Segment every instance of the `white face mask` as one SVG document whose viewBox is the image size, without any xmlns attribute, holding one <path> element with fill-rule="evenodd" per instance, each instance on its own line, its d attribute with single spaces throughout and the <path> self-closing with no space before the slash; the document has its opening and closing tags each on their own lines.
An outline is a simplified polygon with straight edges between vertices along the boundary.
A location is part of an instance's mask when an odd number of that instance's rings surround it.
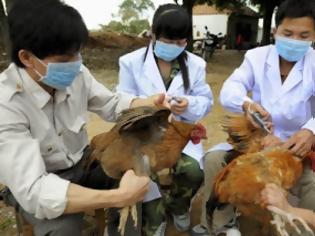
<svg viewBox="0 0 315 236">
<path fill-rule="evenodd" d="M 38 81 L 40 81 L 49 86 L 58 90 L 63 90 L 70 86 L 79 73 L 82 63 L 81 55 L 80 59 L 76 61 L 70 62 L 61 62 L 63 63 L 49 62 L 47 66 L 43 61 L 38 58 L 37 59 L 40 63 L 44 65 L 47 69 L 46 75 L 41 75 L 38 71 L 34 69 L 35 73 L 41 77 Z"/>
<path fill-rule="evenodd" d="M 154 54 L 159 58 L 165 61 L 169 62 L 175 59 L 185 50 L 185 46 L 181 47 L 176 45 L 177 44 L 172 44 L 161 42 L 163 41 L 156 40 L 154 48 Z"/>
<path fill-rule="evenodd" d="M 303 58 L 309 49 L 310 49 L 312 42 L 310 41 L 297 40 L 284 37 L 280 36 L 276 36 L 275 39 L 276 39 L 275 44 L 277 50 L 280 56 L 287 61 L 291 62 L 295 62 L 298 61 Z"/>
</svg>

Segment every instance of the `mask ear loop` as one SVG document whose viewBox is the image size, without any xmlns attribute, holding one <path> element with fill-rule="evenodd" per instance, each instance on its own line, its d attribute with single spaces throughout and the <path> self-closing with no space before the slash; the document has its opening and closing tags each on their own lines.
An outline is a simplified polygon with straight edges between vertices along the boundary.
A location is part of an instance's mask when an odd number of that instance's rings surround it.
<svg viewBox="0 0 315 236">
<path fill-rule="evenodd" d="M 47 68 L 47 65 L 40 59 L 36 56 L 34 55 L 37 60 L 44 66 Z"/>
<path fill-rule="evenodd" d="M 37 79 L 38 82 L 41 82 L 44 78 L 44 76 L 38 72 L 35 68 L 32 68 L 35 73 L 41 78 Z"/>
<path fill-rule="evenodd" d="M 35 68 L 31 68 L 40 78 L 36 81 L 41 82 L 45 77 L 45 76 L 38 72 Z M 33 53 L 33 55 L 42 65 L 46 67 L 46 70 L 48 66 L 40 59 L 35 55 Z"/>
</svg>

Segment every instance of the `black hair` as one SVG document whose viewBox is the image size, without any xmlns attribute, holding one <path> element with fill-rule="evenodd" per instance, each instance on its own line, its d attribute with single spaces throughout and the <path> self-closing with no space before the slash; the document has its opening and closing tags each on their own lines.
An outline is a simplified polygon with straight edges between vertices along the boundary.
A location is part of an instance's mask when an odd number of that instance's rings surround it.
<svg viewBox="0 0 315 236">
<path fill-rule="evenodd" d="M 314 21 L 315 23 L 315 1 L 313 0 L 286 0 L 279 6 L 276 15 L 275 19 L 277 28 L 280 25 L 284 19 L 285 18 L 294 18 L 307 17 L 311 17 Z"/>
<path fill-rule="evenodd" d="M 9 33 L 11 48 L 10 53 L 11 59 L 18 67 L 24 67 L 18 56 L 19 50 L 24 49 L 31 52 L 41 59 L 48 56 L 69 54 L 78 52 L 87 41 L 88 37 L 88 30 L 81 16 L 78 11 L 58 0 L 16 0 L 8 13 L 8 19 Z"/>
<path fill-rule="evenodd" d="M 184 39 L 189 37 L 191 29 L 190 24 L 191 24 L 189 15 L 186 9 L 178 5 L 174 4 L 167 4 L 159 6 L 156 11 L 153 18 L 152 27 L 152 33 L 154 33 L 157 39 L 161 37 L 164 37 L 171 40 L 176 39 Z"/>
<path fill-rule="evenodd" d="M 189 37 L 191 33 L 191 23 L 188 12 L 182 7 L 178 5 L 174 4 L 165 4 L 159 6 L 154 15 L 152 25 L 152 32 L 157 40 L 161 37 L 163 37 L 171 40 L 184 39 Z M 184 87 L 186 92 L 187 92 L 190 86 L 189 76 L 188 72 L 188 68 L 186 64 L 187 54 L 184 50 L 177 58 L 180 68 L 182 75 Z M 149 47 L 149 45 L 145 53 L 144 60 L 146 59 L 147 54 Z"/>
</svg>

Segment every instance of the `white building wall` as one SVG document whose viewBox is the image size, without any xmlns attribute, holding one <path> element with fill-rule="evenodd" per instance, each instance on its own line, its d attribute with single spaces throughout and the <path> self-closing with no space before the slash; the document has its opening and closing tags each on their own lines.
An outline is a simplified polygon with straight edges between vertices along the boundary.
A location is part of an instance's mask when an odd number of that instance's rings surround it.
<svg viewBox="0 0 315 236">
<path fill-rule="evenodd" d="M 257 39 L 257 43 L 260 43 L 262 41 L 263 35 L 263 28 L 259 27 L 258 26 Z"/>
<path fill-rule="evenodd" d="M 193 18 L 193 35 L 194 39 L 197 39 L 204 38 L 204 35 L 205 31 L 204 27 L 207 26 L 211 33 L 216 34 L 217 34 L 221 32 L 224 36 L 227 32 L 228 22 L 228 17 L 230 16 L 223 14 L 218 14 L 216 15 L 194 15 Z M 199 31 L 199 36 L 198 34 Z"/>
</svg>

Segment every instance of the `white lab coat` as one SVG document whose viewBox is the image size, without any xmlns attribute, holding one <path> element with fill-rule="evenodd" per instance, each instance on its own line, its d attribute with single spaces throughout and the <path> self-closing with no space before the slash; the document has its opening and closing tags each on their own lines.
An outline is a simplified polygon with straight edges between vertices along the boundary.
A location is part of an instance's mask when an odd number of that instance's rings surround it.
<svg viewBox="0 0 315 236">
<path fill-rule="evenodd" d="M 204 117 L 210 110 L 213 104 L 213 99 L 211 90 L 209 86 L 206 82 L 206 64 L 204 60 L 188 52 L 187 53 L 187 62 L 190 84 L 190 88 L 186 93 L 184 88 L 181 71 L 174 78 L 167 91 L 154 57 L 152 43 L 149 47 L 146 59 L 144 59 L 146 48 L 142 48 L 121 57 L 119 60 L 120 69 L 119 74 L 119 83 L 117 87 L 117 92 L 143 97 L 147 97 L 159 93 L 165 93 L 170 96 L 185 97 L 189 102 L 188 109 L 181 115 L 176 118 L 188 122 L 194 122 Z M 195 145 L 189 142 L 184 149 L 183 152 L 200 162 L 204 152 L 201 144 Z"/>
<path fill-rule="evenodd" d="M 315 51 L 311 48 L 304 57 L 295 64 L 284 83 L 282 84 L 280 75 L 279 60 L 279 55 L 274 45 L 269 46 L 261 47 L 248 51 L 242 64 L 225 82 L 220 94 L 220 101 L 223 106 L 230 111 L 235 112 L 242 112 L 242 105 L 246 98 L 248 92 L 252 92 L 252 99 L 263 106 L 271 115 L 274 126 L 274 135 L 285 141 L 296 132 L 302 128 L 306 128 L 315 133 L 315 124 L 314 120 L 315 108 L 314 92 L 315 84 L 314 80 L 315 74 Z M 217 145 L 216 149 L 220 149 Z M 225 146 L 225 150 L 229 147 Z"/>
</svg>

